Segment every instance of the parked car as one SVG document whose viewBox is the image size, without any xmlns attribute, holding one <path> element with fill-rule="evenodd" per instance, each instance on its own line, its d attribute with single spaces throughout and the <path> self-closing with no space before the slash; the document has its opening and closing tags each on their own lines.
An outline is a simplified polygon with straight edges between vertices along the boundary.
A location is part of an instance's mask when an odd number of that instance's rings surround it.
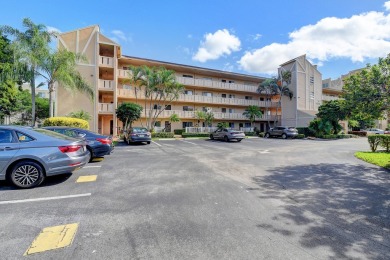
<svg viewBox="0 0 390 260">
<path fill-rule="evenodd" d="M 281 137 L 284 139 L 290 138 L 294 138 L 298 135 L 298 131 L 295 127 L 277 126 L 279 127 L 271 128 L 266 132 L 264 137 L 266 138 L 273 137 Z"/>
<path fill-rule="evenodd" d="M 32 188 L 41 184 L 47 176 L 70 173 L 82 167 L 88 162 L 89 154 L 84 140 L 76 139 L 46 130 L 42 129 L 35 129 L 18 126 L 0 126 L 0 180 L 5 180 L 9 181 L 14 185 L 20 188 Z"/>
<path fill-rule="evenodd" d="M 146 128 L 142 127 L 133 127 L 126 130 L 124 130 L 124 141 L 128 143 L 126 144 L 135 143 L 145 142 L 148 144 L 152 143 L 151 142 L 151 134 Z"/>
<path fill-rule="evenodd" d="M 221 139 L 227 142 L 233 140 L 237 140 L 235 141 L 239 142 L 246 137 L 244 132 L 232 129 L 224 128 L 220 128 L 211 133 L 210 135 L 210 139 L 214 140 L 215 139 Z"/>
<path fill-rule="evenodd" d="M 375 128 L 369 128 L 362 131 L 368 132 L 366 133 L 368 134 L 385 134 L 385 131 L 381 129 Z"/>
<path fill-rule="evenodd" d="M 42 128 L 72 137 L 84 139 L 87 143 L 87 147 L 89 154 L 89 161 L 93 161 L 93 158 L 99 157 L 103 157 L 110 154 L 114 148 L 112 138 L 113 137 L 109 136 L 103 135 L 96 133 L 83 129 L 71 127 L 63 126 L 51 126 Z"/>
</svg>

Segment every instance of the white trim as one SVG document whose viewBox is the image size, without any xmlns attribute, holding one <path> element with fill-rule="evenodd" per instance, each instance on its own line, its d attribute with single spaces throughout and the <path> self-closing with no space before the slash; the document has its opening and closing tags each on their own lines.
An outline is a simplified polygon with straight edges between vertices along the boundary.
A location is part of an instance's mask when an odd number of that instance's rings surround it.
<svg viewBox="0 0 390 260">
<path fill-rule="evenodd" d="M 161 147 L 163 145 L 161 145 L 154 141 L 151 142 L 155 144 L 156 144 L 156 145 Z"/>
<path fill-rule="evenodd" d="M 84 47 L 83 51 L 80 53 L 84 54 L 91 41 L 93 37 L 95 32 L 96 32 L 96 26 L 93 31 L 92 31 L 90 36 L 85 46 Z"/>
<path fill-rule="evenodd" d="M 81 31 L 77 30 L 76 33 L 76 51 L 74 52 L 79 53 L 79 32 Z"/>
<path fill-rule="evenodd" d="M 103 44 L 112 45 L 118 46 L 120 45 L 114 42 L 107 42 L 99 41 L 99 43 Z M 104 37 L 106 37 L 105 35 Z"/>
<path fill-rule="evenodd" d="M 66 44 L 62 39 L 61 37 L 58 38 L 59 40 L 66 49 L 69 50 L 69 48 Z"/>
</svg>

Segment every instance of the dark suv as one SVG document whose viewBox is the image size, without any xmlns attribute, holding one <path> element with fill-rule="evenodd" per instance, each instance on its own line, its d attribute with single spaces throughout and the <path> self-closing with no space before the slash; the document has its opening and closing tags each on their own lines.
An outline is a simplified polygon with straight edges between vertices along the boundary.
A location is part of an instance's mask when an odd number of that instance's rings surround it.
<svg viewBox="0 0 390 260">
<path fill-rule="evenodd" d="M 294 127 L 277 126 L 279 127 L 271 128 L 266 132 L 265 137 L 265 138 L 274 137 L 281 137 L 284 139 L 289 138 L 287 137 L 294 138 L 298 135 L 298 130 Z"/>
</svg>

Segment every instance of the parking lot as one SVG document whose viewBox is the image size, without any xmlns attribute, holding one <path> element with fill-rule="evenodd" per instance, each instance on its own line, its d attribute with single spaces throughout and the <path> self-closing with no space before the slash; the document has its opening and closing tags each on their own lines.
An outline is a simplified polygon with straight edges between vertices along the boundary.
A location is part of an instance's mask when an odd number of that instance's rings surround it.
<svg viewBox="0 0 390 260">
<path fill-rule="evenodd" d="M 197 139 L 153 141 L 150 145 L 141 144 L 127 145 L 119 143 L 113 154 L 89 164 L 71 175 L 52 177 L 42 186 L 27 190 L 17 190 L 4 183 L 0 182 L 0 250 L 3 259 L 21 259 L 24 254 L 31 259 L 260 259 L 353 259 L 390 259 L 390 175 L 388 171 L 361 161 L 353 157 L 355 151 L 370 149 L 365 138 L 333 141 L 293 140 L 250 138 L 239 143 Z M 75 224 L 74 234 L 64 232 L 71 242 L 70 246 L 53 250 L 33 251 L 40 246 L 37 236 L 45 227 Z"/>
</svg>

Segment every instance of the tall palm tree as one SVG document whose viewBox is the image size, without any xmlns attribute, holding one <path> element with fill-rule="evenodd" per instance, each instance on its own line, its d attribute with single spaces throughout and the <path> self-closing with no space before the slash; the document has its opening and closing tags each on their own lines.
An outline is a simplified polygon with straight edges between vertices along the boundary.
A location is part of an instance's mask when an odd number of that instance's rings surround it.
<svg viewBox="0 0 390 260">
<path fill-rule="evenodd" d="M 245 116 L 250 120 L 251 126 L 251 128 L 254 121 L 255 121 L 256 117 L 260 118 L 262 116 L 262 112 L 260 110 L 258 106 L 251 105 L 246 108 L 243 114 Z"/>
<path fill-rule="evenodd" d="M 57 50 L 59 51 L 50 52 L 44 57 L 39 61 L 37 68 L 40 68 L 35 72 L 41 76 L 45 79 L 48 85 L 49 95 L 49 114 L 51 118 L 53 115 L 53 99 L 52 95 L 55 89 L 54 90 L 55 83 L 59 83 L 59 86 L 72 91 L 76 90 L 85 93 L 92 99 L 94 98 L 94 91 L 90 85 L 83 79 L 81 75 L 76 68 L 77 62 L 81 60 L 85 60 L 85 57 L 67 50 Z"/>
<path fill-rule="evenodd" d="M 49 43 L 54 35 L 53 33 L 48 32 L 46 26 L 42 24 L 35 24 L 28 18 L 24 18 L 22 23 L 25 30 L 24 32 L 9 26 L 0 26 L 0 31 L 9 35 L 14 36 L 13 46 L 15 58 L 15 67 L 14 71 L 19 72 L 19 74 L 23 74 L 24 81 L 28 82 L 30 83 L 32 100 L 32 125 L 35 125 L 35 90 L 36 70 L 40 61 L 49 51 Z"/>
<path fill-rule="evenodd" d="M 278 94 L 278 91 L 277 80 L 274 78 L 270 79 L 268 79 L 259 84 L 257 91 L 260 95 L 261 94 L 265 95 L 266 99 L 265 114 L 266 112 L 267 118 L 267 127 L 269 128 L 271 127 L 270 122 L 270 117 L 267 115 L 269 114 L 271 101 L 267 101 L 270 100 L 271 100 L 272 97 Z"/>
<path fill-rule="evenodd" d="M 201 110 L 197 110 L 196 112 L 195 110 L 195 118 L 198 120 L 198 124 L 202 122 L 204 119 L 205 121 L 206 116 L 206 112 Z"/>
</svg>

